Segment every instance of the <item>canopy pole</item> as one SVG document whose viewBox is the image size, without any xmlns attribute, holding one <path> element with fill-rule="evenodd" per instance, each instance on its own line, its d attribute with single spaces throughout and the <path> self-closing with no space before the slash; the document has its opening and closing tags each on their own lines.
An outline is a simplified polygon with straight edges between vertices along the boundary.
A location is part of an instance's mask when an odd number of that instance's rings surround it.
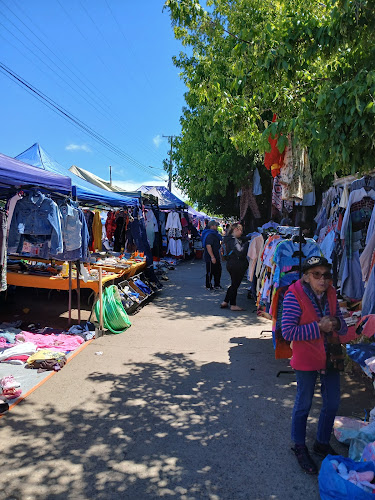
<svg viewBox="0 0 375 500">
<path fill-rule="evenodd" d="M 104 328 L 103 321 L 103 296 L 102 273 L 102 269 L 100 266 L 99 271 L 99 305 L 100 309 L 99 322 L 99 327 L 102 332 Z"/>
<path fill-rule="evenodd" d="M 77 261 L 76 263 L 77 275 L 77 300 L 78 318 L 78 324 L 82 323 L 81 322 L 81 314 L 80 295 L 80 261 Z"/>
<path fill-rule="evenodd" d="M 69 296 L 68 307 L 69 311 L 68 312 L 68 325 L 70 328 L 71 324 L 71 319 L 72 301 L 72 264 L 73 263 L 69 262 Z"/>
</svg>

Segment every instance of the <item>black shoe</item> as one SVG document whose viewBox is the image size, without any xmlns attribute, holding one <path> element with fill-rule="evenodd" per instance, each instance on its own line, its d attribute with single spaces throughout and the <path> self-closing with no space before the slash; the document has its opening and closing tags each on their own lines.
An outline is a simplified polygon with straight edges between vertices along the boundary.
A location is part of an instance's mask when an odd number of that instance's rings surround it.
<svg viewBox="0 0 375 500">
<path fill-rule="evenodd" d="M 330 444 L 326 444 L 320 443 L 316 440 L 313 446 L 313 452 L 318 456 L 324 458 L 328 455 L 338 455 L 338 453 L 334 450 Z"/>
<path fill-rule="evenodd" d="M 214 290 L 218 291 L 223 290 L 223 287 L 219 285 L 220 286 L 216 286 L 215 285 Z"/>
<path fill-rule="evenodd" d="M 304 472 L 310 475 L 314 475 L 318 473 L 318 469 L 315 463 L 311 457 L 307 448 L 305 445 L 296 445 L 291 449 L 295 454 L 298 462 L 300 466 Z"/>
</svg>

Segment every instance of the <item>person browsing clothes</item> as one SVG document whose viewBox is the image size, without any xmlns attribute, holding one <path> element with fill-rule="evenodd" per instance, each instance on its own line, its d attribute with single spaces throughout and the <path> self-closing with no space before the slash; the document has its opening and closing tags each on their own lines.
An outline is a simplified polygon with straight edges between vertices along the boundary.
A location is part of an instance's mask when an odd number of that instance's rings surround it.
<svg viewBox="0 0 375 500">
<path fill-rule="evenodd" d="M 241 224 L 235 222 L 230 228 L 227 236 L 224 237 L 225 258 L 227 262 L 227 266 L 226 266 L 231 278 L 231 284 L 228 289 L 224 300 L 221 304 L 220 308 L 227 308 L 229 304 L 232 311 L 242 311 L 243 309 L 236 304 L 237 295 L 238 289 L 245 274 L 248 268 L 247 252 L 248 250 L 248 241 L 242 238 L 243 228 Z"/>
<path fill-rule="evenodd" d="M 285 340 L 292 342 L 292 353 L 291 366 L 295 371 L 297 383 L 297 392 L 292 417 L 292 430 L 291 435 L 294 445 L 293 450 L 302 469 L 309 474 L 317 474 L 317 467 L 310 455 L 305 442 L 307 420 L 312 403 L 317 376 L 320 376 L 321 391 L 323 403 L 318 425 L 316 441 L 313 446 L 314 453 L 321 457 L 335 453 L 330 444 L 330 439 L 336 414 L 340 403 L 340 371 L 343 371 L 343 359 L 339 337 L 347 333 L 347 326 L 343 318 L 337 299 L 336 292 L 332 285 L 331 266 L 324 257 L 311 257 L 304 261 L 302 268 L 303 274 L 302 278 L 290 286 L 286 293 L 283 304 L 282 321 L 282 335 Z"/>
<path fill-rule="evenodd" d="M 220 285 L 222 270 L 220 255 L 222 236 L 217 232 L 218 223 L 214 220 L 210 220 L 206 229 L 202 233 L 202 244 L 204 248 L 204 257 L 206 264 L 206 289 L 212 289 L 212 276 L 214 279 L 214 288 L 220 291 L 221 287 Z"/>
</svg>

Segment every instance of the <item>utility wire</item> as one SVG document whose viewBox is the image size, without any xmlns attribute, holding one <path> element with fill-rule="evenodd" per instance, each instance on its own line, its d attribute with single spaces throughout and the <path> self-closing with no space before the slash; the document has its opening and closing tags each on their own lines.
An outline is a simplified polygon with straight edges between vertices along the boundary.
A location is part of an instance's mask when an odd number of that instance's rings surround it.
<svg viewBox="0 0 375 500">
<path fill-rule="evenodd" d="M 109 11 L 117 26 L 125 41 L 129 46 L 131 51 L 132 51 L 133 56 L 135 56 L 134 50 L 133 49 L 132 44 L 127 38 L 122 28 L 120 23 L 118 21 L 108 1 L 109 0 L 105 0 L 106 5 Z M 150 80 L 147 75 L 145 71 L 143 71 L 144 76 L 150 87 L 151 88 L 153 88 Z"/>
<path fill-rule="evenodd" d="M 92 101 L 92 97 L 83 89 L 79 86 L 90 100 L 89 100 L 79 92 L 63 78 L 59 77 L 62 80 L 75 92 L 82 98 L 102 116 L 116 121 L 128 135 L 128 130 L 124 128 L 122 123 L 119 119 L 112 116 L 108 111 L 108 103 L 103 103 L 107 106 L 105 107 L 98 102 L 98 105 L 103 111 L 97 108 L 95 104 Z M 49 68 L 54 75 L 56 72 L 46 61 L 41 58 L 28 46 L 10 30 L 4 25 L 0 23 L 1 26 L 17 40 L 39 60 L 43 64 Z M 3 14 L 6 19 L 31 43 L 54 65 L 65 75 L 64 71 L 41 49 L 10 20 L 7 16 Z M 8 6 L 8 8 L 12 13 L 42 44 L 47 47 L 47 49 L 69 69 L 69 68 L 52 50 L 26 25 Z M 156 158 L 155 153 L 150 147 L 149 150 L 155 157 L 156 161 L 161 161 L 160 158 Z M 76 86 L 76 82 L 70 77 L 69 78 Z M 66 91 L 66 89 L 60 85 L 59 86 Z M 144 145 L 140 144 L 143 149 Z"/>
<path fill-rule="evenodd" d="M 31 34 L 37 38 L 44 47 L 52 53 L 69 72 L 73 73 L 76 77 L 82 84 L 92 95 L 96 99 L 101 101 L 106 106 L 106 102 L 97 95 L 102 93 L 93 83 L 86 78 L 86 80 L 95 91 L 91 90 L 85 81 L 79 76 L 77 68 L 73 64 L 70 60 L 68 60 L 69 66 L 53 51 L 51 47 L 46 44 L 27 24 L 23 22 L 21 18 L 3 1 L 5 0 L 0 0 L 5 6 Z M 31 19 L 23 9 L 13 0 L 13 4 L 21 11 L 22 15 L 35 25 L 35 21 Z M 47 38 L 40 28 L 41 27 L 36 26 L 40 34 Z M 72 67 L 74 67 L 75 71 L 72 71 Z M 102 94 L 103 98 L 105 96 Z"/>
<path fill-rule="evenodd" d="M 17 81 L 36 95 L 77 126 L 83 130 L 95 140 L 120 157 L 126 160 L 134 166 L 141 169 L 146 172 L 150 173 L 151 169 L 142 164 L 123 151 L 76 117 L 63 108 L 51 99 L 21 77 L 15 73 L 9 68 L 0 62 L 0 67 L 8 76 L 10 78 Z"/>
<path fill-rule="evenodd" d="M 60 0 L 56 0 L 67 17 L 80 34 L 82 37 L 87 43 L 91 47 L 92 43 L 85 35 L 77 24 L 69 13 L 64 7 Z M 112 73 L 112 72 L 107 65 L 99 55 L 97 51 L 94 51 L 99 61 L 101 62 L 108 72 L 108 73 Z M 147 149 L 151 152 L 152 156 L 156 154 L 155 150 L 151 148 L 147 145 L 143 145 L 138 140 L 138 142 L 142 148 Z M 119 115 L 115 112 L 112 107 L 112 112 L 120 119 Z M 161 156 L 157 158 L 158 162 L 163 160 Z M 125 132 L 128 134 L 128 131 Z"/>
</svg>

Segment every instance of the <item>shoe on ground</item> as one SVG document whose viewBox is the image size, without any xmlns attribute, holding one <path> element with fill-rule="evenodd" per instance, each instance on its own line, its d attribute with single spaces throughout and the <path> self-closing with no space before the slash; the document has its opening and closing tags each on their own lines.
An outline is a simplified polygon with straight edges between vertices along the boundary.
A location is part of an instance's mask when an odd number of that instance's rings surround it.
<svg viewBox="0 0 375 500">
<path fill-rule="evenodd" d="M 296 445 L 290 449 L 294 452 L 294 453 L 301 468 L 306 474 L 315 475 L 319 472 L 317 466 L 311 457 L 307 448 L 306 445 Z"/>
<path fill-rule="evenodd" d="M 223 287 L 219 285 L 220 286 L 216 286 L 215 285 L 214 290 L 223 290 Z"/>
<path fill-rule="evenodd" d="M 330 444 L 326 444 L 320 443 L 316 440 L 313 446 L 313 452 L 318 456 L 324 458 L 328 455 L 338 455 L 338 453 L 334 450 Z"/>
</svg>

